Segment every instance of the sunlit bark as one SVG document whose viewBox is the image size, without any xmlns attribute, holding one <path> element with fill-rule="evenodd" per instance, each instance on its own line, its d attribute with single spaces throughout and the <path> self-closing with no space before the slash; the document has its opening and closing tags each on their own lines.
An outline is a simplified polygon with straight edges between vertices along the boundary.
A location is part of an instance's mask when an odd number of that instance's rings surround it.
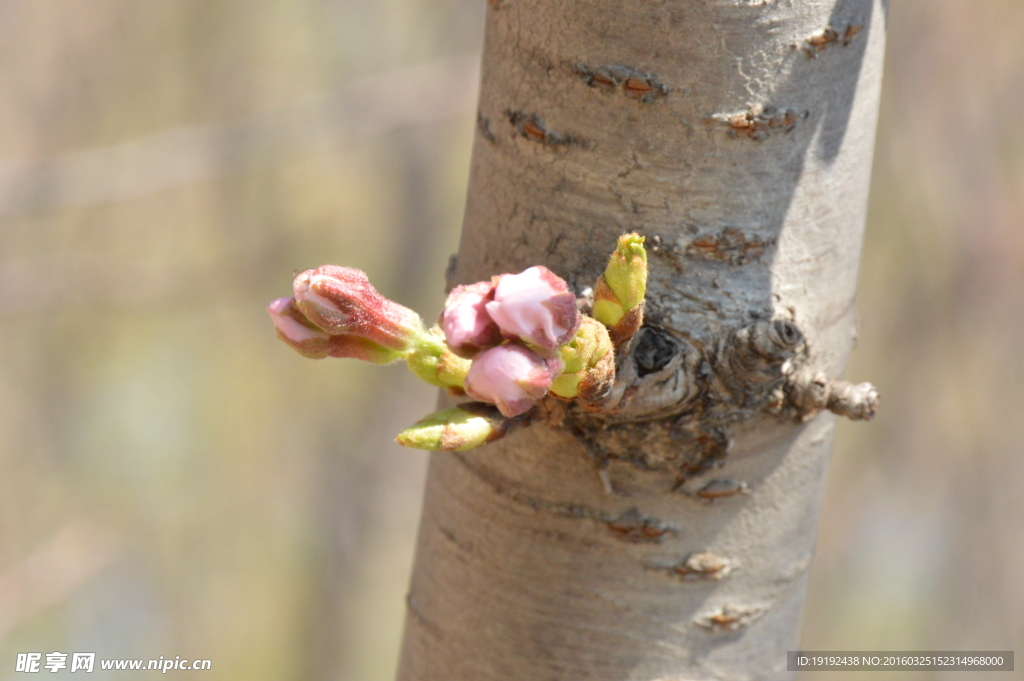
<svg viewBox="0 0 1024 681">
<path fill-rule="evenodd" d="M 785 674 L 786 650 L 795 648 L 835 418 L 827 409 L 856 418 L 870 417 L 876 401 L 872 389 L 838 381 L 853 343 L 855 290 L 879 92 L 885 18 L 880 2 L 852 0 L 674 2 L 654 0 L 497 0 L 490 3 L 483 61 L 482 90 L 463 238 L 449 284 L 465 283 L 543 263 L 580 290 L 595 281 L 618 234 L 633 230 L 647 236 L 651 271 L 645 328 L 620 362 L 618 414 L 595 415 L 569 410 L 479 450 L 432 455 L 399 675 L 400 681 L 755 679 Z"/>
</svg>

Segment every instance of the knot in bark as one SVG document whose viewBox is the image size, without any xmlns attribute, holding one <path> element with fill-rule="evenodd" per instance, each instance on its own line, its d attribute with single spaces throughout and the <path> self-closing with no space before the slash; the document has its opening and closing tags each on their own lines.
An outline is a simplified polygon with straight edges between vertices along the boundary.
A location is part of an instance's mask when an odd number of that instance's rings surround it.
<svg viewBox="0 0 1024 681">
<path fill-rule="evenodd" d="M 736 402 L 743 406 L 759 401 L 782 381 L 786 361 L 797 353 L 804 340 L 803 334 L 793 322 L 783 319 L 760 320 L 748 326 L 735 330 L 720 343 L 714 368 L 722 384 Z"/>
<path fill-rule="evenodd" d="M 601 410 L 617 421 L 630 420 L 642 420 L 683 412 L 702 391 L 700 379 L 705 358 L 699 350 L 687 342 L 655 327 L 642 327 L 619 357 L 615 382 L 601 406 Z"/>
</svg>

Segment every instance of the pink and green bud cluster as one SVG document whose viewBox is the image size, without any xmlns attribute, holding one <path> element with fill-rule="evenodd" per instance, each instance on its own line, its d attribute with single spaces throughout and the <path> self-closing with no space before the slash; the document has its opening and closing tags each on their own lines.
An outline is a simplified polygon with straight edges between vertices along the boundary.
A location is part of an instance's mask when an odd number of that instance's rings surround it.
<svg viewBox="0 0 1024 681">
<path fill-rule="evenodd" d="M 418 314 L 379 294 L 361 270 L 330 265 L 300 272 L 293 281 L 294 297 L 275 300 L 267 307 L 279 338 L 302 355 L 311 358 L 348 357 L 381 364 L 404 358 L 412 372 L 423 380 L 455 394 L 467 394 L 478 402 L 437 412 L 399 434 L 398 443 L 419 449 L 457 451 L 476 447 L 502 436 L 512 424 L 522 424 L 535 404 L 549 394 L 564 400 L 577 400 L 584 409 L 598 409 L 615 376 L 615 347 L 633 334 L 641 322 L 648 267 L 642 237 L 632 234 L 621 237 L 606 269 L 596 284 L 593 318 L 579 314 L 576 298 L 563 280 L 542 265 L 453 289 L 436 326 L 428 331 Z"/>
<path fill-rule="evenodd" d="M 504 274 L 487 281 L 456 287 L 448 297 L 440 322 L 447 344 L 456 354 L 472 360 L 464 384 L 465 392 L 477 400 L 496 405 L 503 415 L 510 418 L 524 413 L 546 395 L 563 368 L 558 349 L 571 340 L 579 329 L 581 316 L 577 310 L 575 297 L 564 281 L 545 267 L 535 266 L 516 274 Z"/>
</svg>

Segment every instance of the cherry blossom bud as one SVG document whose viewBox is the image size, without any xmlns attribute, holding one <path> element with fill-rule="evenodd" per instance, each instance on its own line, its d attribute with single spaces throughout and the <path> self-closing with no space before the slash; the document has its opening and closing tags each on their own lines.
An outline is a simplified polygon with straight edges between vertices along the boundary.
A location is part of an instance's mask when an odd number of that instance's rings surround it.
<svg viewBox="0 0 1024 681">
<path fill-rule="evenodd" d="M 580 315 L 577 309 L 575 297 L 563 280 L 543 266 L 534 266 L 518 274 L 507 274 L 498 276 L 493 301 L 486 303 L 486 310 L 507 338 L 520 340 L 544 351 L 551 352 L 570 339 L 578 328 Z"/>
<path fill-rule="evenodd" d="M 429 384 L 450 389 L 461 388 L 470 366 L 470 361 L 455 355 L 444 342 L 443 335 L 439 328 L 436 326 L 428 332 L 423 333 L 417 338 L 414 346 L 406 355 L 407 364 L 415 375 Z"/>
<path fill-rule="evenodd" d="M 270 314 L 279 338 L 302 355 L 314 359 L 321 359 L 325 357 L 353 358 L 378 364 L 386 364 L 402 357 L 402 353 L 386 348 L 366 339 L 355 336 L 344 335 L 332 336 L 317 327 L 302 314 L 292 298 L 281 298 L 272 302 L 267 309 Z"/>
<path fill-rule="evenodd" d="M 278 338 L 305 357 L 319 359 L 328 356 L 328 348 L 330 335 L 313 325 L 296 307 L 294 299 L 290 298 L 279 298 L 270 303 L 267 308 L 276 330 Z"/>
<path fill-rule="evenodd" d="M 526 412 L 539 400 L 545 396 L 551 387 L 553 378 L 561 372 L 561 359 L 545 359 L 524 346 L 514 343 L 507 343 L 481 352 L 473 361 L 465 378 L 464 385 L 466 393 L 477 400 L 495 404 L 503 415 L 510 418 Z"/>
<path fill-rule="evenodd" d="M 485 306 L 494 299 L 495 285 L 489 281 L 482 281 L 471 285 L 457 286 L 448 296 L 440 322 L 448 345 L 457 355 L 470 359 L 481 350 L 498 345 L 503 341 L 501 331 L 486 310 Z"/>
<path fill-rule="evenodd" d="M 458 407 L 447 409 L 429 415 L 398 435 L 395 441 L 404 446 L 426 450 L 462 451 L 474 448 L 501 438 L 506 432 L 505 422 L 491 406 L 484 409 L 462 408 Z M 485 407 L 477 403 L 475 407 Z"/>
<path fill-rule="evenodd" d="M 607 328 L 595 319 L 584 316 L 577 334 L 566 344 L 559 349 L 559 355 L 564 365 L 563 373 L 554 379 L 551 389 L 552 393 L 565 399 L 570 399 L 578 397 L 589 398 L 595 397 L 610 386 L 615 374 L 613 346 Z"/>
<path fill-rule="evenodd" d="M 347 335 L 360 337 L 392 350 L 406 351 L 424 331 L 422 321 L 416 313 L 379 294 L 361 270 L 331 265 L 325 265 L 314 269 L 305 271 L 296 276 L 293 283 L 296 304 L 308 320 L 332 336 Z"/>
</svg>

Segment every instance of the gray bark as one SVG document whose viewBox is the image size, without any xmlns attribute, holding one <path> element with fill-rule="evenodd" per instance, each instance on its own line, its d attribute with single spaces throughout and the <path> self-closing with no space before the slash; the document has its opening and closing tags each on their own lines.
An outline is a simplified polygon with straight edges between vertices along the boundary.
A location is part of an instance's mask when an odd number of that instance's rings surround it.
<svg viewBox="0 0 1024 681">
<path fill-rule="evenodd" d="M 399 675 L 400 681 L 759 679 L 785 675 L 786 651 L 795 649 L 835 418 L 828 410 L 856 418 L 870 417 L 877 401 L 872 388 L 838 381 L 854 339 L 854 301 L 884 49 L 884 7 L 876 0 L 730 1 L 610 0 L 492 0 L 488 13 L 479 115 L 463 238 L 450 286 L 544 263 L 579 291 L 597 278 L 618 235 L 633 230 L 646 236 L 651 258 L 646 327 L 619 358 L 619 380 L 605 414 L 551 406 L 542 422 L 479 450 L 432 454 Z"/>
</svg>

